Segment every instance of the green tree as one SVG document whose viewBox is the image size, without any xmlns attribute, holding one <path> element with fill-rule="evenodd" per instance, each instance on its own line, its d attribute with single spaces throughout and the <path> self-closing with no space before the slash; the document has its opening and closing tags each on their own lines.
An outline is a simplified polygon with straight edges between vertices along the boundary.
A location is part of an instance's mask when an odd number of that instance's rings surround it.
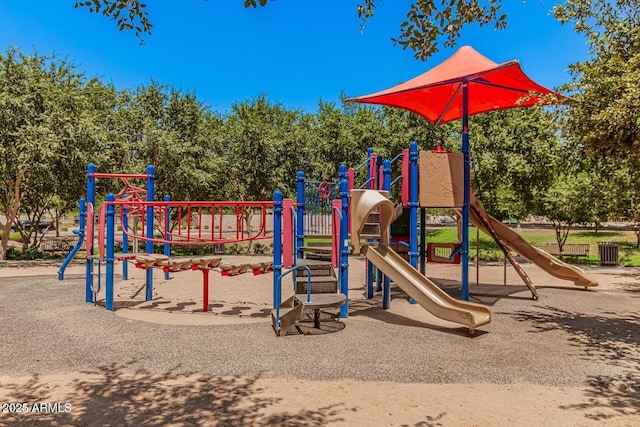
<svg viewBox="0 0 640 427">
<path fill-rule="evenodd" d="M 224 171 L 226 178 L 224 189 L 226 197 L 230 200 L 251 201 L 272 200 L 274 190 L 278 188 L 285 194 L 293 194 L 295 183 L 295 175 L 285 176 L 298 166 L 300 143 L 299 123 L 301 119 L 301 113 L 296 110 L 287 110 L 280 104 L 271 102 L 262 95 L 254 99 L 234 104 L 230 114 L 226 117 L 223 141 L 220 147 L 222 151 L 219 155 L 225 159 Z M 251 218 L 255 212 L 247 209 L 245 217 L 246 231 L 251 234 Z"/>
<path fill-rule="evenodd" d="M 540 210 L 540 200 L 554 180 L 563 148 L 558 139 L 553 117 L 541 108 L 529 108 L 500 111 L 471 117 L 470 125 L 473 129 L 470 138 L 472 161 L 472 184 L 478 198 L 489 212 L 501 220 L 509 218 L 521 219 Z"/>
<path fill-rule="evenodd" d="M 637 77 L 640 72 L 640 2 L 636 0 L 611 2 L 606 0 L 587 1 L 583 0 L 573 0 L 557 6 L 554 11 L 556 17 L 563 23 L 574 23 L 576 32 L 587 36 L 591 57 L 588 61 L 570 65 L 570 70 L 573 76 L 572 82 L 566 88 L 571 96 L 566 132 L 586 146 L 591 154 L 626 156 L 637 156 L 640 151 L 640 117 L 638 113 L 640 106 L 640 85 Z"/>
<path fill-rule="evenodd" d="M 640 167 L 640 160 L 636 158 L 609 158 L 607 164 L 608 168 L 603 168 L 604 172 L 604 179 L 606 186 L 606 191 L 603 195 L 603 200 L 608 201 L 608 219 L 628 221 L 633 224 L 636 237 L 636 246 L 640 249 L 640 177 L 637 172 Z"/>
<path fill-rule="evenodd" d="M 140 37 L 141 33 L 151 34 L 152 25 L 148 17 L 147 5 L 139 0 L 92 0 L 88 1 L 76 1 L 74 8 L 82 7 L 86 8 L 92 13 L 99 13 L 115 22 L 120 31 L 127 30 L 131 30 L 135 32 L 136 36 Z"/>
<path fill-rule="evenodd" d="M 431 0 L 417 0 L 412 3 L 404 21 L 400 25 L 400 36 L 391 39 L 395 44 L 399 45 L 404 49 L 410 48 L 414 53 L 415 58 L 425 60 L 438 51 L 441 43 L 446 47 L 455 46 L 462 30 L 467 25 L 476 24 L 480 26 L 492 24 L 495 30 L 506 29 L 508 15 L 501 12 L 502 0 L 455 0 L 438 2 Z M 357 6 L 358 16 L 362 19 L 363 25 L 374 15 L 377 3 L 382 0 L 366 0 Z"/>
<path fill-rule="evenodd" d="M 451 131 L 458 125 L 446 125 L 435 127 L 418 115 L 402 109 L 384 106 L 379 119 L 383 122 L 385 130 L 383 140 L 383 146 L 378 147 L 378 151 L 382 153 L 388 158 L 392 158 L 398 155 L 404 149 L 409 148 L 410 142 L 416 141 L 423 150 L 430 150 L 434 148 L 434 143 L 436 139 L 452 139 Z"/>
<path fill-rule="evenodd" d="M 551 221 L 554 227 L 557 242 L 561 252 L 570 232 L 572 226 L 577 224 L 584 225 L 593 222 L 593 211 L 589 208 L 599 195 L 594 186 L 593 176 L 588 172 L 580 172 L 573 174 L 569 172 L 558 175 L 555 181 L 543 196 L 543 207 L 545 216 Z"/>
<path fill-rule="evenodd" d="M 0 200 L 0 210 L 6 219 L 0 226 L 3 232 L 0 259 L 5 258 L 11 224 L 16 222 L 20 214 L 37 221 L 47 212 L 56 212 L 57 216 L 75 204 L 83 178 L 84 164 L 93 151 L 93 142 L 96 129 L 94 122 L 94 112 L 88 99 L 86 78 L 70 64 L 53 56 L 26 55 L 13 47 L 0 57 L 0 155 L 3 159 L 0 169 L 2 196 Z M 22 234 L 25 248 L 34 247 L 39 243 L 37 229 L 21 229 L 18 222 L 18 228 Z"/>
<path fill-rule="evenodd" d="M 337 181 L 339 164 L 345 164 L 351 167 L 356 166 L 366 159 L 367 148 L 382 146 L 383 126 L 379 114 L 379 108 L 357 104 L 343 104 L 341 108 L 332 103 L 320 102 L 318 110 L 315 116 L 314 133 L 316 140 L 314 145 L 307 147 L 308 157 L 313 160 L 304 170 L 307 177 L 312 180 L 329 181 Z"/>
<path fill-rule="evenodd" d="M 124 91 L 114 99 L 109 101 L 107 107 L 111 109 L 111 114 L 105 122 L 109 130 L 107 139 L 100 162 L 96 163 L 99 169 L 107 172 L 130 173 L 143 173 L 148 165 L 155 166 L 156 191 L 159 199 L 166 193 L 176 200 L 200 200 L 213 197 L 212 191 L 217 167 L 216 159 L 208 154 L 212 149 L 212 114 L 197 99 L 195 94 L 182 92 L 153 81 L 147 85 L 141 85 L 130 91 Z M 100 193 L 120 191 L 120 183 L 100 183 Z"/>
</svg>

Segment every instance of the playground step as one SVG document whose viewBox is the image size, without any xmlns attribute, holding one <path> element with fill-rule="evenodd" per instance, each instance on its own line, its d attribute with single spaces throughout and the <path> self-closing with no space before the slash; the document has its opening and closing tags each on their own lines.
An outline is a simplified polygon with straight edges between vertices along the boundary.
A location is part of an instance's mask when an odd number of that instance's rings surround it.
<svg viewBox="0 0 640 427">
<path fill-rule="evenodd" d="M 368 222 L 364 224 L 364 225 L 361 232 L 361 236 L 364 235 L 378 235 L 378 237 L 381 233 L 380 223 L 370 223 Z"/>
<path fill-rule="evenodd" d="M 337 278 L 333 275 L 317 275 L 314 273 L 312 273 L 311 280 L 312 286 L 316 283 L 335 283 L 337 282 Z M 308 279 L 306 276 L 302 277 L 299 276 L 296 278 L 298 283 L 307 283 Z"/>
<path fill-rule="evenodd" d="M 311 270 L 311 276 L 312 278 L 325 277 L 333 277 L 331 266 L 328 266 L 331 268 L 318 268 Z M 298 276 L 296 277 L 307 277 L 307 270 L 300 269 L 299 271 L 298 269 Z"/>
<path fill-rule="evenodd" d="M 330 261 L 331 259 L 332 250 L 331 246 L 315 246 L 316 244 L 315 242 L 313 246 L 307 246 L 299 248 L 303 252 L 305 260 L 309 260 Z"/>
<path fill-rule="evenodd" d="M 321 261 L 328 262 L 332 259 L 330 254 L 322 253 L 307 253 L 305 256 L 305 260 L 317 260 Z"/>
<path fill-rule="evenodd" d="M 312 268 L 310 267 L 312 277 L 322 277 L 333 276 L 333 269 L 330 263 L 322 266 L 321 265 L 317 265 Z M 299 269 L 297 277 L 307 277 L 308 273 L 306 269 Z"/>
<path fill-rule="evenodd" d="M 332 252 L 332 248 L 330 244 L 329 242 L 329 244 L 325 246 L 321 246 L 316 244 L 313 245 L 315 246 L 307 246 L 301 247 L 298 249 L 304 252 L 307 252 L 330 253 Z"/>
<path fill-rule="evenodd" d="M 305 259 L 298 259 L 297 262 L 298 266 L 303 264 L 307 266 L 312 270 L 319 269 L 327 269 L 331 267 L 331 263 L 326 261 L 319 260 Z"/>
<path fill-rule="evenodd" d="M 313 270 L 310 277 L 311 287 L 311 294 L 326 293 L 336 293 L 338 290 L 338 280 L 336 276 L 335 271 L 330 265 L 328 270 Z M 296 294 L 306 294 L 309 281 L 309 277 L 305 274 L 296 276 Z"/>
<path fill-rule="evenodd" d="M 312 288 L 312 292 L 318 292 L 316 288 L 322 286 L 326 285 L 335 287 L 338 281 L 334 275 L 327 275 L 323 276 L 313 275 L 310 278 Z M 296 276 L 297 289 L 297 293 L 306 292 L 306 286 L 308 282 L 308 277 Z M 301 290 L 302 287 L 305 290 Z"/>
<path fill-rule="evenodd" d="M 365 222 L 366 223 L 380 223 L 380 216 L 379 212 L 371 212 L 368 216 Z"/>
<path fill-rule="evenodd" d="M 284 336 L 289 328 L 294 325 L 301 319 L 304 306 L 300 300 L 297 297 L 293 296 L 281 303 L 279 317 L 276 309 L 271 310 L 272 325 L 277 336 Z M 279 319 L 279 329 L 276 328 L 276 319 Z"/>
</svg>

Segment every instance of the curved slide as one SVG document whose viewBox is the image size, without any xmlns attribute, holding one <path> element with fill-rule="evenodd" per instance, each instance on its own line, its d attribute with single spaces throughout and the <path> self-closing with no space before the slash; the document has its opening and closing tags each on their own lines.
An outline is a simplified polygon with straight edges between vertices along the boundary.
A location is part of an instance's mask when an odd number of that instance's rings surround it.
<svg viewBox="0 0 640 427">
<path fill-rule="evenodd" d="M 535 264 L 542 269 L 551 275 L 557 278 L 574 282 L 574 285 L 586 288 L 598 285 L 598 282 L 586 274 L 580 269 L 572 265 L 563 262 L 545 251 L 531 245 L 516 232 L 488 214 L 472 194 L 471 199 L 471 206 L 469 218 L 471 223 L 488 235 L 498 239 L 506 246 L 524 258 Z M 485 222 L 488 222 L 493 230 L 486 227 Z M 485 221 L 480 218 L 478 218 L 478 214 L 484 217 Z"/>
<path fill-rule="evenodd" d="M 386 246 L 375 247 L 363 244 L 360 250 L 362 254 L 406 293 L 430 313 L 441 319 L 465 325 L 469 328 L 469 333 L 473 335 L 475 328 L 491 322 L 491 313 L 488 307 L 478 304 L 457 300 L 451 297 L 443 291 L 435 284 L 413 267 L 393 250 Z"/>
</svg>

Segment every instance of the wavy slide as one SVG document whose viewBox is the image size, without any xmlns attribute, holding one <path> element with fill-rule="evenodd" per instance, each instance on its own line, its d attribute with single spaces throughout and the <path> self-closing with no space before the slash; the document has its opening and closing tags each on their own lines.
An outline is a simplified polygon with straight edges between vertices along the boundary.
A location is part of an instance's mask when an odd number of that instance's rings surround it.
<svg viewBox="0 0 640 427">
<path fill-rule="evenodd" d="M 473 334 L 476 328 L 491 321 L 491 312 L 486 306 L 469 302 L 461 301 L 452 298 L 390 248 L 386 246 L 375 247 L 363 244 L 360 250 L 362 254 L 406 293 L 430 313 L 441 319 L 465 325 L 469 328 L 469 333 Z"/>
<path fill-rule="evenodd" d="M 585 288 L 597 286 L 598 282 L 586 274 L 580 269 L 572 265 L 563 262 L 545 251 L 535 247 L 528 243 L 516 232 L 488 214 L 472 194 L 470 203 L 474 209 L 470 209 L 470 222 L 488 235 L 498 239 L 506 246 L 524 258 L 535 264 L 542 269 L 551 275 L 557 278 L 574 282 L 574 285 Z M 478 214 L 485 218 L 485 221 L 492 225 L 493 230 L 487 228 L 481 218 L 478 218 Z"/>
</svg>

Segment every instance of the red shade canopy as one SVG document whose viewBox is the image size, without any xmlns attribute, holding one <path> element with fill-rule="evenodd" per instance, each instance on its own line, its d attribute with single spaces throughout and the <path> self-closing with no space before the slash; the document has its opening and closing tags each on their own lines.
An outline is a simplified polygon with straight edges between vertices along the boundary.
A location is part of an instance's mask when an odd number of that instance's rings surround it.
<svg viewBox="0 0 640 427">
<path fill-rule="evenodd" d="M 347 99 L 347 101 L 393 106 L 411 111 L 423 117 L 434 125 L 442 124 L 461 119 L 463 114 L 462 101 L 462 88 L 464 81 L 468 83 L 469 100 L 468 105 L 468 116 L 493 111 L 535 105 L 539 100 L 537 96 L 522 99 L 531 92 L 538 94 L 555 94 L 555 92 L 536 83 L 524 74 L 517 60 L 498 64 L 485 57 L 469 46 L 462 46 L 449 59 L 425 73 L 397 86 L 372 94 Z"/>
</svg>

